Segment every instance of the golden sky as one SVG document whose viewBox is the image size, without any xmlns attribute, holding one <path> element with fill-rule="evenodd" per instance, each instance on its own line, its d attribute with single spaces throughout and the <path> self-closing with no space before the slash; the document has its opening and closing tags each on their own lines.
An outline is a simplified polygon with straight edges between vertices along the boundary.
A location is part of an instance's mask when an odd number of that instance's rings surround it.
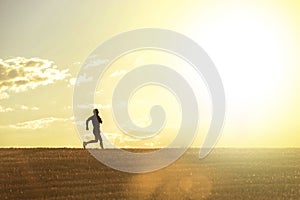
<svg viewBox="0 0 300 200">
<path fill-rule="evenodd" d="M 74 84 L 81 65 L 87 56 L 102 42 L 119 33 L 140 28 L 160 28 L 173 30 L 183 34 L 195 41 L 206 51 L 215 64 L 223 81 L 226 97 L 226 118 L 223 131 L 216 147 L 300 147 L 300 96 L 298 92 L 300 88 L 299 72 L 300 32 L 300 5 L 299 1 L 249 0 L 185 1 L 89 1 L 43 1 L 33 0 L 19 1 L 0 0 L 0 7 L 0 143 L 0 147 L 30 147 L 34 146 L 59 147 L 80 147 L 81 143 L 73 120 L 72 103 Z M 201 119 L 199 124 L 198 135 L 193 145 L 200 147 L 209 125 L 211 113 L 209 97 L 204 84 L 197 79 L 188 65 L 181 59 L 167 53 L 150 51 L 143 51 L 124 56 L 113 63 L 99 84 L 94 103 L 98 106 L 104 122 L 102 129 L 104 135 L 118 146 L 142 147 L 165 146 L 174 138 L 180 122 L 180 106 L 173 94 L 157 86 L 148 86 L 136 92 L 130 102 L 129 113 L 135 123 L 144 127 L 149 121 L 149 110 L 153 104 L 160 104 L 165 108 L 168 120 L 159 137 L 140 142 L 122 134 L 113 121 L 110 104 L 113 89 L 117 82 L 129 70 L 140 65 L 154 62 L 171 66 L 179 71 L 184 66 L 183 75 L 190 80 L 197 97 Z M 90 132 L 80 133 L 87 138 L 92 136 Z M 147 101 L 141 101 L 150 93 L 157 94 L 146 97 Z"/>
</svg>

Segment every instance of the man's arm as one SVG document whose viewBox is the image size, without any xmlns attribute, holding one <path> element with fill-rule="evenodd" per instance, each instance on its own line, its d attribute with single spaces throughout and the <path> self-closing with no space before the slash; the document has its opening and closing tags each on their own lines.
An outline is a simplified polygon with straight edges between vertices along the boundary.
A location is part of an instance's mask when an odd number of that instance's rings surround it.
<svg viewBox="0 0 300 200">
<path fill-rule="evenodd" d="M 86 120 L 86 130 L 90 130 L 88 128 L 88 124 L 91 119 L 92 121 L 92 116 L 90 117 Z"/>
</svg>

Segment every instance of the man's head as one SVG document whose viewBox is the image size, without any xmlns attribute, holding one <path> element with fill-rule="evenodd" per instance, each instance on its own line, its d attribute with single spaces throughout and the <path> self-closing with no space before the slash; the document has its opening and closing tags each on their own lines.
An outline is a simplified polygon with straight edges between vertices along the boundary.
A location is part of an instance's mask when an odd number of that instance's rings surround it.
<svg viewBox="0 0 300 200">
<path fill-rule="evenodd" d="M 98 109 L 94 109 L 93 111 L 94 115 L 98 115 L 99 112 Z"/>
</svg>

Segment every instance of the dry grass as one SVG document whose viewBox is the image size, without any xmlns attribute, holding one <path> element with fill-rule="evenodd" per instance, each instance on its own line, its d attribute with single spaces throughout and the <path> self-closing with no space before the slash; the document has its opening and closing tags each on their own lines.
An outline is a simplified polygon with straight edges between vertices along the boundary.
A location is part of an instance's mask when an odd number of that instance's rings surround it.
<svg viewBox="0 0 300 200">
<path fill-rule="evenodd" d="M 1 162 L 0 167 L 0 199 L 300 199 L 300 149 L 216 149 L 204 160 L 197 160 L 198 150 L 190 149 L 178 161 L 163 169 L 155 172 L 144 174 L 130 174 L 117 171 L 107 167 L 99 162 L 90 155 L 88 151 L 80 149 L 0 149 Z"/>
</svg>

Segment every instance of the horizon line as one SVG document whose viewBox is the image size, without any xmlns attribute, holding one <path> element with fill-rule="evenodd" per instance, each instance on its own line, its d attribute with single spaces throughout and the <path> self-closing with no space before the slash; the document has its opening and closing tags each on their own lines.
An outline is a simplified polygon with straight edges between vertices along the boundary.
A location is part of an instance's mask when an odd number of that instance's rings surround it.
<svg viewBox="0 0 300 200">
<path fill-rule="evenodd" d="M 211 150 L 216 149 L 300 149 L 300 147 L 216 147 Z M 85 149 L 82 147 L 0 147 L 0 149 L 75 149 Z M 125 147 L 123 148 L 105 148 L 106 150 L 123 149 L 142 149 L 149 150 L 153 149 L 154 150 L 163 149 L 165 148 L 155 147 Z M 208 148 L 194 147 L 190 147 L 188 148 L 185 149 L 206 149 Z M 93 150 L 97 149 L 101 150 L 103 149 L 97 148 L 87 148 L 84 150 Z M 171 149 L 179 149 L 184 147 L 171 147 L 173 148 L 168 148 Z"/>
</svg>

